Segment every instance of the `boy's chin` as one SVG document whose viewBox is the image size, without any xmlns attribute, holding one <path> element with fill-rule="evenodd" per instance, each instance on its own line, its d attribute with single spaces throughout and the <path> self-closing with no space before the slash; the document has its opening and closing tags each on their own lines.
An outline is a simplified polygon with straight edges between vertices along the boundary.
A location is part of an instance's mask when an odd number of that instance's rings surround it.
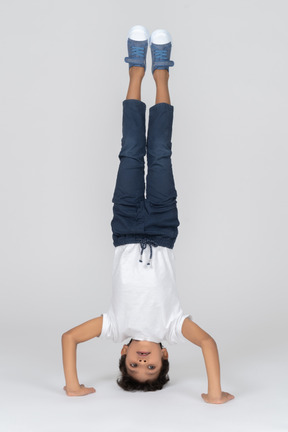
<svg viewBox="0 0 288 432">
<path fill-rule="evenodd" d="M 150 351 L 161 350 L 163 347 L 161 343 L 154 342 L 145 340 L 139 340 L 133 339 L 129 342 L 128 346 L 129 348 L 133 348 L 139 351 Z"/>
<path fill-rule="evenodd" d="M 131 342 L 129 343 L 140 344 L 138 345 L 142 344 L 154 346 L 157 345 L 161 345 L 161 343 L 152 342 L 152 341 L 143 340 L 131 339 Z"/>
</svg>

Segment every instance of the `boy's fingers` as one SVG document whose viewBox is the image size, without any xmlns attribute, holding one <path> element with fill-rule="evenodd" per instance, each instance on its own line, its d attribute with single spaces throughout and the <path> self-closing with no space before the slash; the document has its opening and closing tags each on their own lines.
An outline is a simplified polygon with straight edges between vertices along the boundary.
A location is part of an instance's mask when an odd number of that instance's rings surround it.
<svg viewBox="0 0 288 432">
<path fill-rule="evenodd" d="M 224 395 L 229 399 L 234 399 L 234 396 L 226 392 L 224 392 Z"/>
<path fill-rule="evenodd" d="M 83 396 L 94 393 L 97 391 L 93 388 L 85 388 L 85 390 L 82 394 Z"/>
<path fill-rule="evenodd" d="M 85 387 L 85 385 L 83 384 L 80 385 L 81 389 L 81 390 L 77 392 L 78 391 L 73 392 L 67 391 L 67 387 L 65 385 L 63 388 L 64 392 L 65 390 L 67 394 L 69 396 L 83 396 L 91 393 L 95 393 L 96 391 L 96 389 L 92 387 L 90 388 Z"/>
<path fill-rule="evenodd" d="M 96 392 L 95 388 L 91 387 L 93 388 L 89 388 L 89 392 L 92 393 Z"/>
<path fill-rule="evenodd" d="M 235 398 L 236 397 L 226 392 L 222 392 L 222 400 L 216 401 L 211 401 L 210 403 L 224 403 L 229 401 Z M 202 397 L 205 402 L 209 403 L 208 397 L 208 394 L 203 394 L 205 393 L 201 394 Z"/>
</svg>

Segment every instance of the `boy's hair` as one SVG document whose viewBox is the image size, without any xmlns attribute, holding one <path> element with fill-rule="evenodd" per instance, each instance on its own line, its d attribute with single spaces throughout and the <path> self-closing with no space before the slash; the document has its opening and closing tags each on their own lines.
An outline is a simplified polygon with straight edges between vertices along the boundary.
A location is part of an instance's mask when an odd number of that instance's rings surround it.
<svg viewBox="0 0 288 432">
<path fill-rule="evenodd" d="M 126 355 L 122 355 L 119 361 L 119 368 L 121 372 L 121 378 L 117 379 L 117 383 L 123 390 L 128 391 L 135 391 L 139 390 L 144 392 L 151 391 L 161 390 L 165 384 L 169 381 L 168 370 L 169 372 L 169 361 L 165 359 L 162 359 L 162 366 L 160 372 L 158 376 L 155 380 L 151 381 L 140 382 L 131 377 L 128 373 L 125 362 L 126 360 Z"/>
</svg>

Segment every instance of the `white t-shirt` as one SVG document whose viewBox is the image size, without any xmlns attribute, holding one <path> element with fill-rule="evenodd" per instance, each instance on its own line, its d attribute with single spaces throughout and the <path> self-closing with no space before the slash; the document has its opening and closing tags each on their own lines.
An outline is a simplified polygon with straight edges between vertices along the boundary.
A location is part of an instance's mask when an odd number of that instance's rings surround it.
<svg viewBox="0 0 288 432">
<path fill-rule="evenodd" d="M 103 324 L 100 338 L 111 339 L 115 342 L 121 342 L 128 338 L 151 341 L 157 343 L 165 341 L 172 344 L 178 343 L 186 340 L 182 334 L 182 324 L 186 317 L 193 318 L 189 315 L 184 315 L 180 304 L 175 282 L 174 265 L 174 255 L 172 249 L 159 246 L 152 249 L 153 255 L 151 265 L 147 265 L 150 254 L 149 244 L 143 252 L 143 263 L 138 262 L 141 249 L 140 244 L 128 244 L 115 247 L 113 271 L 112 296 L 110 307 L 107 313 L 103 314 Z"/>
</svg>

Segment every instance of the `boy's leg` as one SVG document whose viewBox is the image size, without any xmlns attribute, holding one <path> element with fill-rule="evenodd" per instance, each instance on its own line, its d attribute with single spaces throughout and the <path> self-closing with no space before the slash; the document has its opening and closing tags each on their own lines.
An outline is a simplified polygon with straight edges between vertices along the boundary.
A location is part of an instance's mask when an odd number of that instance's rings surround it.
<svg viewBox="0 0 288 432">
<path fill-rule="evenodd" d="M 126 98 L 126 100 L 137 100 L 141 101 L 141 86 L 143 78 L 145 74 L 145 72 L 144 67 L 138 67 L 132 66 L 129 70 L 129 78 L 130 76 L 129 83 Z"/>
<path fill-rule="evenodd" d="M 143 230 L 143 218 L 139 217 L 141 205 L 143 209 L 144 191 L 144 158 L 146 150 L 145 121 L 145 115 L 146 105 L 141 100 L 141 84 L 144 73 L 144 67 L 136 67 L 129 68 L 130 80 L 126 99 L 123 103 L 123 124 L 122 131 L 123 133 L 121 150 L 119 156 L 120 162 L 113 199 L 114 204 L 113 209 L 114 216 L 111 224 L 112 226 L 114 244 L 118 245 L 119 238 Z"/>
<path fill-rule="evenodd" d="M 177 194 L 174 181 L 171 159 L 171 142 L 173 118 L 173 106 L 170 105 L 170 98 L 168 84 L 169 74 L 168 70 L 160 70 L 156 69 L 153 74 L 156 85 L 156 104 L 150 109 L 147 145 L 148 174 L 147 177 L 147 202 L 146 204 L 149 216 L 147 218 L 145 229 L 151 234 L 161 235 L 165 238 L 170 238 L 170 247 L 174 247 L 173 246 L 177 236 L 179 223 L 176 202 Z"/>
<path fill-rule="evenodd" d="M 162 103 L 166 103 L 170 105 L 171 105 L 171 103 L 169 89 L 168 83 L 169 79 L 169 73 L 167 69 L 162 70 L 156 69 L 153 74 L 153 76 L 156 86 L 156 91 L 155 104 Z"/>
</svg>

